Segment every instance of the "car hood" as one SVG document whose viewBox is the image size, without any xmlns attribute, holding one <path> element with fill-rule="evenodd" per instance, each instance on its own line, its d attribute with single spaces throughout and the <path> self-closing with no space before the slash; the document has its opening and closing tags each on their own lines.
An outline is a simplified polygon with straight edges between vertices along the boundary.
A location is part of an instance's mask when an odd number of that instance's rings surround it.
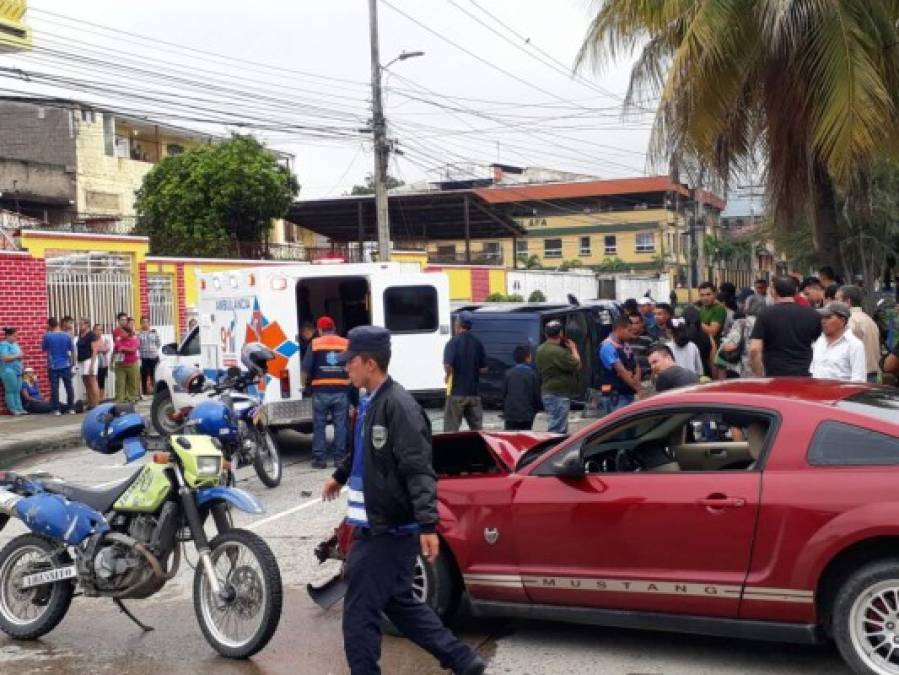
<svg viewBox="0 0 899 675">
<path fill-rule="evenodd" d="M 458 436 L 479 435 L 497 458 L 506 468 L 509 472 L 513 472 L 518 461 L 528 450 L 545 441 L 555 438 L 560 440 L 564 437 L 554 433 L 526 431 L 480 431 L 476 432 L 449 432 L 447 436 Z"/>
</svg>

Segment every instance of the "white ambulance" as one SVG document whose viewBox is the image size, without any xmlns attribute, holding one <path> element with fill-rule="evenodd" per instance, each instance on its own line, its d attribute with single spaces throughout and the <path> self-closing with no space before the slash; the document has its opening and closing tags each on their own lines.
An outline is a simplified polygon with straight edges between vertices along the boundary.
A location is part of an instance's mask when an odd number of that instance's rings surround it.
<svg viewBox="0 0 899 675">
<path fill-rule="evenodd" d="M 438 398 L 444 393 L 442 355 L 451 327 L 448 280 L 445 274 L 410 271 L 402 263 L 367 263 L 363 264 L 304 264 L 237 269 L 200 275 L 198 281 L 198 326 L 189 332 L 179 346 L 173 343 L 163 347 L 163 356 L 156 372 L 156 387 L 151 415 L 154 427 L 162 434 L 174 433 L 178 429 L 179 410 L 195 406 L 205 395 L 193 395 L 179 389 L 171 373 L 179 364 L 202 368 L 209 378 L 232 366 L 239 366 L 240 349 L 248 341 L 261 342 L 274 351 L 277 357 L 269 363 L 269 375 L 256 393 L 265 402 L 270 426 L 310 432 L 312 423 L 311 399 L 303 399 L 300 369 L 300 328 L 326 314 L 335 321 L 338 334 L 344 336 L 355 326 L 368 324 L 386 327 L 392 334 L 391 375 L 419 399 Z"/>
</svg>

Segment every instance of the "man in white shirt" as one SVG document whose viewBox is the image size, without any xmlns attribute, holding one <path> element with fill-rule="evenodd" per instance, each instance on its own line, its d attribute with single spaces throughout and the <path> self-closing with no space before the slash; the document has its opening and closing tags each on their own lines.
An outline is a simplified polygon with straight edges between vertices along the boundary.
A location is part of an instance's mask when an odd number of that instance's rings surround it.
<svg viewBox="0 0 899 675">
<path fill-rule="evenodd" d="M 864 297 L 862 289 L 856 286 L 843 286 L 837 291 L 836 300 L 851 307 L 851 315 L 848 323 L 850 331 L 863 343 L 865 349 L 867 362 L 867 381 L 876 383 L 880 370 L 880 359 L 881 353 L 880 330 L 875 321 L 863 310 L 862 306 Z"/>
<path fill-rule="evenodd" d="M 813 355 L 810 371 L 813 378 L 820 379 L 833 379 L 856 382 L 867 382 L 867 364 L 864 344 L 856 337 L 848 327 L 851 311 L 849 306 L 840 302 L 834 302 L 818 311 L 822 318 L 822 333 L 813 346 Z"/>
</svg>

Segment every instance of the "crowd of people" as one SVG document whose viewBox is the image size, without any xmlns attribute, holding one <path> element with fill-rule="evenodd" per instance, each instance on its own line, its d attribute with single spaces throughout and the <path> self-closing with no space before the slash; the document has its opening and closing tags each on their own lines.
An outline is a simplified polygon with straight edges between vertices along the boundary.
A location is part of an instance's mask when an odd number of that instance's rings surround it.
<svg viewBox="0 0 899 675">
<path fill-rule="evenodd" d="M 731 283 L 700 283 L 698 302 L 676 310 L 674 305 L 647 297 L 627 300 L 597 352 L 598 374 L 592 381 L 604 412 L 611 412 L 656 392 L 721 379 L 792 376 L 842 380 L 849 382 L 877 382 L 881 374 L 881 338 L 879 326 L 864 310 L 865 291 L 857 285 L 839 285 L 832 270 L 824 267 L 818 276 L 799 279 L 788 275 L 769 280 L 757 279 L 752 288 L 738 289 Z M 574 341 L 566 338 L 561 322 L 549 321 L 544 328 L 544 339 L 533 359 L 530 345 L 518 345 L 513 352 L 514 365 L 506 371 L 502 390 L 504 423 L 507 430 L 530 429 L 538 412 L 545 411 L 548 431 L 566 433 L 572 396 L 577 391 L 583 360 Z M 473 431 L 482 428 L 483 411 L 479 391 L 479 377 L 487 369 L 483 345 L 473 331 L 470 319 L 463 315 L 443 355 L 447 386 L 444 430 L 457 431 L 464 420 Z M 886 371 L 899 374 L 899 345 L 883 364 Z"/>
<path fill-rule="evenodd" d="M 140 319 L 140 331 L 135 328 L 134 320 L 125 313 L 119 312 L 109 339 L 104 325 L 82 317 L 77 323 L 72 316 L 50 317 L 41 342 L 41 351 L 45 354 L 46 379 L 49 401 L 42 394 L 38 372 L 33 365 L 26 364 L 25 355 L 18 342 L 18 328 L 10 326 L 3 328 L 3 339 L 0 343 L 0 379 L 3 385 L 6 407 L 12 415 L 43 414 L 75 414 L 91 409 L 107 399 L 106 393 L 108 377 L 111 369 L 115 383 L 115 401 L 120 402 L 137 402 L 144 395 L 153 395 L 154 375 L 161 348 L 161 338 L 146 317 Z M 76 400 L 74 381 L 75 376 L 80 376 L 84 391 L 84 400 Z"/>
</svg>

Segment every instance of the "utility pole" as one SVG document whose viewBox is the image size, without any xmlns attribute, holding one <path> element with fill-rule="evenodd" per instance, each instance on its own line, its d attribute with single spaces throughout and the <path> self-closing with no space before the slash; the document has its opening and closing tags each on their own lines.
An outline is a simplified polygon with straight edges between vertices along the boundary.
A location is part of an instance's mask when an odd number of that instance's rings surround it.
<svg viewBox="0 0 899 675">
<path fill-rule="evenodd" d="M 372 106 L 373 112 L 372 125 L 374 148 L 374 180 L 378 246 L 378 258 L 380 262 L 387 262 L 390 258 L 390 235 L 388 201 L 386 182 L 389 152 L 386 136 L 386 124 L 383 112 L 381 85 L 381 69 L 379 51 L 379 43 L 377 9 L 377 0 L 369 0 L 370 35 L 371 51 Z"/>
</svg>

